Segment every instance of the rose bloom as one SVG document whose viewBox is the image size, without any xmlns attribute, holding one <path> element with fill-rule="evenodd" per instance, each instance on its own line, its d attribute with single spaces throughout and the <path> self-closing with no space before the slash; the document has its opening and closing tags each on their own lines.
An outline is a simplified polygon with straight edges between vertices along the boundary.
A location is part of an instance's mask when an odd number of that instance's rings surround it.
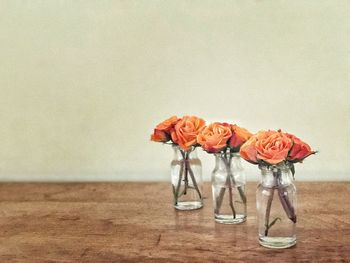
<svg viewBox="0 0 350 263">
<path fill-rule="evenodd" d="M 177 143 L 184 151 L 188 151 L 191 147 L 197 144 L 197 135 L 204 129 L 205 125 L 205 121 L 202 119 L 195 116 L 184 116 L 183 118 L 179 120 L 175 126 L 174 130 L 171 133 L 171 137 L 174 143 Z"/>
<path fill-rule="evenodd" d="M 177 116 L 173 116 L 160 123 L 156 126 L 152 135 L 151 136 L 151 140 L 157 142 L 165 142 L 169 141 L 171 137 L 170 136 L 171 132 L 174 128 L 175 124 L 177 123 L 179 119 L 178 120 Z"/>
<path fill-rule="evenodd" d="M 232 135 L 231 129 L 229 124 L 215 122 L 204 128 L 204 130 L 197 136 L 197 140 L 204 150 L 210 153 L 216 153 L 221 151 L 227 147 L 227 143 L 229 139 Z"/>
<path fill-rule="evenodd" d="M 232 135 L 231 140 L 230 138 L 229 146 L 234 149 L 239 149 L 240 146 L 249 139 L 252 135 L 247 129 L 240 127 L 236 125 L 231 125 Z"/>
<path fill-rule="evenodd" d="M 153 134 L 151 136 L 151 140 L 157 142 L 166 142 L 170 140 L 170 136 L 166 132 L 159 130 L 155 129 Z"/>
<path fill-rule="evenodd" d="M 293 141 L 286 135 L 280 131 L 262 131 L 257 134 L 257 141 L 255 145 L 257 152 L 257 159 L 263 160 L 267 163 L 274 165 L 279 163 L 287 159 L 288 153 L 293 145 Z"/>
<path fill-rule="evenodd" d="M 240 154 L 242 158 L 251 163 L 256 164 L 258 163 L 257 158 L 257 151 L 255 145 L 257 141 L 257 135 L 253 135 L 250 139 L 245 142 L 240 148 Z"/>
<path fill-rule="evenodd" d="M 155 129 L 158 130 L 170 132 L 173 127 L 174 129 L 175 124 L 178 122 L 179 118 L 177 116 L 174 116 L 170 117 L 171 118 L 165 120 L 157 125 Z"/>
<path fill-rule="evenodd" d="M 288 156 L 288 160 L 294 162 L 300 162 L 304 159 L 310 155 L 315 153 L 316 152 L 312 151 L 310 146 L 297 137 L 291 134 L 285 133 L 287 137 L 289 137 L 293 142 L 293 146 Z"/>
</svg>

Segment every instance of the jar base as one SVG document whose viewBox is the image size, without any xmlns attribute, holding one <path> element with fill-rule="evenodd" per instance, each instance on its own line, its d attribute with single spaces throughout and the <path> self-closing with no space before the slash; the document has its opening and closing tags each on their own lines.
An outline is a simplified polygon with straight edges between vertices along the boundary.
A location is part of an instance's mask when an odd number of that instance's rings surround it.
<svg viewBox="0 0 350 263">
<path fill-rule="evenodd" d="M 199 201 L 182 201 L 180 202 L 179 202 L 175 205 L 174 206 L 175 209 L 180 210 L 194 210 L 199 209 L 203 207 L 203 203 Z"/>
<path fill-rule="evenodd" d="M 259 241 L 260 245 L 261 245 L 268 248 L 278 249 L 282 249 L 291 247 L 295 245 L 296 243 L 296 237 L 270 237 L 262 236 L 264 237 L 259 237 Z"/>
<path fill-rule="evenodd" d="M 237 214 L 235 218 L 234 219 L 232 214 L 230 215 L 215 215 L 215 222 L 223 224 L 238 224 L 242 223 L 246 221 L 246 215 L 242 214 Z"/>
</svg>

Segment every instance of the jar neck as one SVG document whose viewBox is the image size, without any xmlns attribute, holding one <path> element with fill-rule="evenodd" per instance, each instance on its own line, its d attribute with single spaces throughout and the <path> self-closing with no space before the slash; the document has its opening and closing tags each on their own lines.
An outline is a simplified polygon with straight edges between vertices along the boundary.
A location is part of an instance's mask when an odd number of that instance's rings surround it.
<svg viewBox="0 0 350 263">
<path fill-rule="evenodd" d="M 229 152 L 231 151 L 227 151 L 225 152 L 215 153 L 215 157 L 216 163 L 215 169 L 227 169 L 228 165 L 231 169 L 242 169 L 241 158 L 239 154 L 240 153 Z"/>
<path fill-rule="evenodd" d="M 262 165 L 258 167 L 261 171 L 261 184 L 265 186 L 266 187 L 271 187 L 286 186 L 292 184 L 293 184 L 293 180 L 291 170 L 289 166 L 284 164 L 283 165 L 271 166 L 266 166 Z"/>
<path fill-rule="evenodd" d="M 180 160 L 185 159 L 191 159 L 198 158 L 197 155 L 197 151 L 195 147 L 192 147 L 187 151 L 182 150 L 178 145 L 173 145 L 174 155 L 174 159 Z"/>
</svg>

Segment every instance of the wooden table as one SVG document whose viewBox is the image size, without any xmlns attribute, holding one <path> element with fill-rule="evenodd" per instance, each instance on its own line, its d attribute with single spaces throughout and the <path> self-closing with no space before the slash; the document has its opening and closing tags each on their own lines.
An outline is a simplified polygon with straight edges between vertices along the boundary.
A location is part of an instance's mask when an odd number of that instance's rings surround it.
<svg viewBox="0 0 350 263">
<path fill-rule="evenodd" d="M 255 215 L 255 183 L 248 183 L 248 220 L 242 225 L 223 225 L 214 223 L 213 219 L 211 194 L 209 184 L 204 185 L 205 208 L 194 211 L 175 211 L 172 207 L 171 187 L 166 183 L 92 183 L 60 184 L 12 183 L 0 184 L 0 239 L 0 262 L 240 262 L 350 262 L 350 183 L 298 183 L 298 242 L 295 247 L 283 250 L 268 249 L 260 246 L 257 241 L 257 231 Z"/>
</svg>

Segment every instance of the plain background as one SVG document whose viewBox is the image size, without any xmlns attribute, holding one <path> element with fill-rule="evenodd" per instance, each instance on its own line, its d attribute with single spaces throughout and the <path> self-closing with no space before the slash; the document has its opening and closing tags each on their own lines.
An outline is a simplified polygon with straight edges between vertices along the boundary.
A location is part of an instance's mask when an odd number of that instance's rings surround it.
<svg viewBox="0 0 350 263">
<path fill-rule="evenodd" d="M 172 115 L 197 115 L 209 121 L 227 121 L 236 123 L 255 132 L 261 129 L 281 129 L 295 134 L 309 143 L 319 154 L 296 166 L 297 180 L 350 180 L 350 163 L 349 159 L 350 139 L 350 1 L 333 0 L 325 1 L 269 1 L 265 0 L 247 1 L 151 1 L 147 0 L 83 1 L 59 0 L 54 1 L 34 0 L 29 1 L 2 0 L 0 7 L 0 180 L 41 180 L 45 181 L 106 180 L 169 180 L 169 165 L 172 158 L 172 149 L 168 146 L 150 142 L 149 137 L 155 124 Z M 210 173 L 214 166 L 214 157 L 200 151 L 205 179 L 209 179 Z M 257 168 L 245 163 L 248 179 L 253 180 L 259 178 Z"/>
</svg>

